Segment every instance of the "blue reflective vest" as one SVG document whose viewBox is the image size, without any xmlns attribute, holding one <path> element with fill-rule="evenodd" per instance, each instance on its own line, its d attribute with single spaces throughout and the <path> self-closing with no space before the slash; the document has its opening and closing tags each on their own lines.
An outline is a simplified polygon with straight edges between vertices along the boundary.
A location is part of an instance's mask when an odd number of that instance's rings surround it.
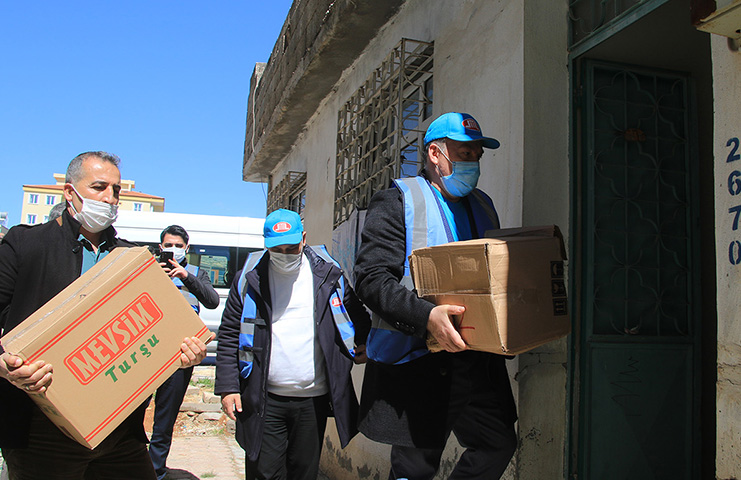
<svg viewBox="0 0 741 480">
<path fill-rule="evenodd" d="M 240 376 L 245 379 L 251 374 L 254 357 L 254 333 L 255 325 L 265 325 L 265 320 L 260 317 L 260 313 L 254 300 L 255 294 L 254 289 L 246 282 L 246 275 L 256 267 L 265 254 L 267 250 L 251 253 L 248 257 L 238 281 L 238 290 L 243 302 L 241 318 L 238 353 Z M 336 327 L 349 354 L 354 357 L 354 326 L 346 310 L 343 302 L 345 289 L 344 276 L 341 275 L 334 290 L 329 297 L 329 305 Z M 307 247 L 325 261 L 341 268 L 338 262 L 330 256 L 325 245 Z"/>
<path fill-rule="evenodd" d="M 452 230 L 445 216 L 440 200 L 432 189 L 435 188 L 421 176 L 394 180 L 394 184 L 402 192 L 404 205 L 404 216 L 406 236 L 406 251 L 403 276 L 399 282 L 412 291 L 413 286 L 410 274 L 408 259 L 414 249 L 438 245 L 451 242 L 455 240 Z M 429 353 L 425 339 L 402 333 L 375 313 L 371 314 L 372 324 L 366 347 L 368 357 L 377 362 L 388 364 L 403 364 Z M 481 238 L 487 230 L 498 229 L 500 225 L 497 213 L 490 198 L 480 190 L 476 189 L 466 197 L 469 204 L 472 217 L 471 229 L 474 238 Z"/>
<path fill-rule="evenodd" d="M 172 281 L 180 291 L 197 314 L 201 313 L 200 312 L 200 304 L 198 300 L 193 293 L 191 293 L 179 278 L 173 276 Z M 185 267 L 185 269 L 188 273 L 197 277 L 199 271 L 199 267 L 188 264 Z"/>
</svg>

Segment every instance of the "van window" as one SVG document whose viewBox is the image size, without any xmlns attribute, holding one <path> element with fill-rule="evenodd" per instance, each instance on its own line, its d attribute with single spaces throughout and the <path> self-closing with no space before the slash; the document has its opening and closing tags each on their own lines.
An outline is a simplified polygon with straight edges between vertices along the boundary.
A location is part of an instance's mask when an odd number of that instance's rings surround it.
<svg viewBox="0 0 741 480">
<path fill-rule="evenodd" d="M 211 282 L 215 288 L 229 288 L 228 276 L 227 273 L 231 267 L 230 262 L 230 247 L 214 246 L 191 245 L 187 257 L 190 264 L 194 265 L 207 272 L 210 278 Z"/>
<path fill-rule="evenodd" d="M 222 288 L 229 289 L 235 275 L 244 265 L 249 253 L 261 249 L 242 247 L 232 247 L 205 245 L 191 245 L 186 256 L 189 263 L 203 269 L 208 273 L 210 280 L 215 288 Z M 139 242 L 138 244 L 144 246 L 148 246 L 153 255 L 159 255 L 159 244 L 147 242 Z"/>
</svg>

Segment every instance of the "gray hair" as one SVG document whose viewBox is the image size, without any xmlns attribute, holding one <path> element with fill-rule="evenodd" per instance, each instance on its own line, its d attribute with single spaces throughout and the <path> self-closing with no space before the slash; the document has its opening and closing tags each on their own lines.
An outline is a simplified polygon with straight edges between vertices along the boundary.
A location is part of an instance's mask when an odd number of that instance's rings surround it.
<svg viewBox="0 0 741 480">
<path fill-rule="evenodd" d="M 73 158 L 67 168 L 65 180 L 66 183 L 77 183 L 83 176 L 82 167 L 82 163 L 88 158 L 94 157 L 106 162 L 110 163 L 119 168 L 120 160 L 118 156 L 102 151 L 88 151 L 80 154 Z"/>
<path fill-rule="evenodd" d="M 428 149 L 431 144 L 435 144 L 439 148 L 447 153 L 446 137 L 444 137 L 439 139 L 433 140 L 424 145 L 422 152 L 422 160 L 421 165 L 423 170 L 426 166 L 429 158 Z"/>
<path fill-rule="evenodd" d="M 67 205 L 66 201 L 55 204 L 52 208 L 49 213 L 49 219 L 50 221 L 55 219 L 61 216 L 64 210 L 66 209 Z"/>
</svg>

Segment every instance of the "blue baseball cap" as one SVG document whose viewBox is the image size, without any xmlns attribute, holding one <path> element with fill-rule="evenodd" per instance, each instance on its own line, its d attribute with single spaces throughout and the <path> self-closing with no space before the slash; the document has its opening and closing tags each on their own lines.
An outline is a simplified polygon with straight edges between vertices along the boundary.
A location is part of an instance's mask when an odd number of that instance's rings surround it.
<svg viewBox="0 0 741 480">
<path fill-rule="evenodd" d="M 442 115 L 433 121 L 428 128 L 425 135 L 424 140 L 425 146 L 432 141 L 445 138 L 463 142 L 476 141 L 481 140 L 485 148 L 495 149 L 500 147 L 500 142 L 493 138 L 483 136 L 478 122 L 469 114 L 465 113 L 450 112 Z"/>
<path fill-rule="evenodd" d="M 293 211 L 284 209 L 279 209 L 270 213 L 266 218 L 264 225 L 264 234 L 265 248 L 270 248 L 281 245 L 294 245 L 300 243 L 303 237 L 303 226 L 299 214 Z"/>
</svg>

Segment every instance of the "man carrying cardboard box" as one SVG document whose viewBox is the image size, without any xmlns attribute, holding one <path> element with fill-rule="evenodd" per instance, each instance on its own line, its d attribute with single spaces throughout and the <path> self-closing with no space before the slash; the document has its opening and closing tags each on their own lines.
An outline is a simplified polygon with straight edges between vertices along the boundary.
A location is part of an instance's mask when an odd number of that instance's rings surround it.
<svg viewBox="0 0 741 480">
<path fill-rule="evenodd" d="M 490 198 L 476 187 L 483 148 L 498 149 L 498 140 L 483 136 L 479 125 L 471 115 L 453 112 L 442 115 L 430 124 L 424 139 L 424 168 L 420 176 L 395 180 L 393 187 L 375 194 L 369 204 L 354 272 L 358 295 L 373 312 L 373 324 L 367 343 L 368 358 L 361 397 L 360 431 L 373 440 L 392 445 L 390 479 L 431 480 L 437 471 L 444 447 L 451 430 L 465 449 L 449 479 L 499 479 L 515 451 L 517 442 L 515 431 L 516 409 L 503 356 L 468 349 L 451 321 L 452 317 L 464 313 L 465 307 L 454 305 L 435 305 L 418 297 L 410 279 L 408 256 L 417 248 L 482 237 L 487 230 L 499 228 L 499 220 Z M 425 344 L 426 335 L 434 338 L 445 351 L 431 354 Z"/>
<path fill-rule="evenodd" d="M 116 237 L 112 225 L 116 218 L 120 187 L 119 158 L 105 152 L 86 152 L 75 157 L 68 166 L 63 193 L 68 206 L 61 216 L 52 221 L 31 227 L 22 225 L 11 228 L 0 247 L 0 311 L 9 308 L 0 329 L 10 331 L 89 269 L 115 247 L 132 245 Z M 98 478 L 127 480 L 156 478 L 146 447 L 146 436 L 143 428 L 144 404 L 93 450 L 86 448 L 65 435 L 42 412 L 28 396 L 45 392 L 52 384 L 53 366 L 41 360 L 25 365 L 20 357 L 4 351 L 0 344 L 0 448 L 7 462 L 11 480 L 42 479 L 83 479 Z M 184 339 L 180 354 L 181 367 L 198 364 L 206 354 L 206 345 L 196 337 Z"/>
</svg>

